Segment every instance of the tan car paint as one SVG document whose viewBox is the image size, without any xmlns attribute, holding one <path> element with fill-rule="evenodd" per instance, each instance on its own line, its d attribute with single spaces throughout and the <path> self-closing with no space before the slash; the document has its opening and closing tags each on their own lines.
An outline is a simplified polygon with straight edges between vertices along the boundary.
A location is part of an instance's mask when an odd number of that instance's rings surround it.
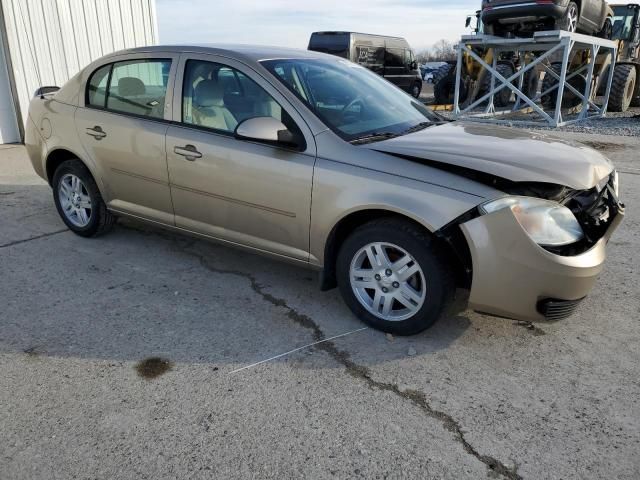
<svg viewBox="0 0 640 480">
<path fill-rule="evenodd" d="M 469 302 L 471 308 L 487 313 L 526 320 L 545 320 L 536 309 L 537 301 L 546 298 L 560 298 L 564 300 L 575 300 L 583 298 L 590 292 L 605 262 L 607 241 L 623 218 L 619 213 L 610 226 L 607 234 L 586 252 L 575 256 L 564 257 L 552 254 L 533 242 L 520 225 L 508 208 L 478 217 L 461 225 L 471 251 L 473 263 L 473 276 Z"/>
<path fill-rule="evenodd" d="M 436 128 L 430 128 L 408 135 L 370 144 L 368 148 L 379 151 L 405 155 L 458 166 L 521 182 L 543 182 L 561 184 L 579 190 L 592 188 L 603 178 L 611 173 L 613 166 L 609 160 L 599 152 L 583 145 L 555 138 L 550 134 L 476 123 L 453 122 Z"/>
<path fill-rule="evenodd" d="M 240 141 L 229 135 L 189 126 L 170 125 L 166 136 L 167 166 L 170 178 L 176 226 L 227 241 L 303 261 L 309 261 L 309 214 L 311 207 L 311 186 L 316 153 L 316 146 L 313 135 L 305 122 L 281 93 L 258 75 L 254 79 L 294 119 L 305 137 L 306 149 L 300 152 L 285 148 L 248 141 Z M 187 59 L 220 63 L 247 72 L 247 66 L 228 58 L 214 55 L 191 54 L 182 56 L 178 70 L 177 85 L 181 85 Z M 174 149 L 192 145 L 203 156 L 192 162 L 183 156 L 176 154 Z M 182 95 L 175 95 L 173 103 L 173 118 L 180 122 L 182 113 Z"/>
<path fill-rule="evenodd" d="M 304 104 L 266 74 L 256 62 L 268 54 L 239 47 L 236 53 L 204 47 L 153 47 L 114 54 L 93 63 L 71 80 L 53 98 L 33 99 L 25 142 L 36 172 L 47 180 L 46 163 L 50 153 L 60 148 L 71 152 L 87 165 L 110 208 L 172 228 L 247 248 L 317 268 L 323 268 L 326 242 L 337 223 L 351 213 L 376 208 L 405 215 L 433 232 L 480 203 L 505 195 L 498 190 L 442 170 L 380 153 L 381 146 L 391 151 L 400 146 L 415 155 L 420 146 L 390 140 L 358 148 L 343 141 L 325 127 Z M 214 57 L 222 63 L 232 64 L 269 91 L 302 128 L 307 144 L 307 151 L 295 152 L 178 125 L 180 121 L 181 73 L 168 93 L 164 122 L 144 119 L 89 108 L 84 106 L 84 86 L 89 75 L 99 66 L 117 59 L 142 58 L 167 58 L 167 54 L 181 57 L 172 68 L 190 58 Z M 534 300 L 542 296 L 578 298 L 590 289 L 603 262 L 606 237 L 586 253 L 573 257 L 559 257 L 532 243 L 508 209 L 477 218 L 461 225 L 470 246 L 474 268 L 470 304 L 487 312 L 528 319 L 538 318 Z M 451 149 L 452 134 L 458 127 L 454 124 L 423 130 L 432 147 L 438 138 L 447 140 L 440 152 L 455 164 L 467 155 L 472 161 L 480 143 L 468 143 Z M 174 145 L 196 144 L 203 157 L 192 162 L 172 153 Z M 96 142 L 83 131 L 101 123 L 109 136 Z M 592 170 L 593 179 L 611 170 L 605 166 Z M 321 53 L 301 52 L 290 55 L 326 58 Z M 53 126 L 47 139 L 43 136 L 45 119 Z M 568 151 L 593 157 L 593 151 L 574 149 Z M 168 133 L 163 152 L 161 139 L 164 131 Z M 486 131 L 478 138 L 484 142 L 490 135 Z M 621 219 L 611 224 L 609 235 Z"/>
<path fill-rule="evenodd" d="M 165 123 L 118 114 L 95 109 L 79 107 L 75 114 L 77 132 L 86 153 L 95 163 L 100 165 L 103 172 L 103 179 L 106 186 L 105 199 L 108 207 L 118 212 L 133 214 L 140 217 L 173 225 L 173 208 L 171 202 L 165 152 L 165 135 L 169 126 Z M 99 126 L 106 136 L 101 139 L 92 137 L 86 131 Z"/>
</svg>

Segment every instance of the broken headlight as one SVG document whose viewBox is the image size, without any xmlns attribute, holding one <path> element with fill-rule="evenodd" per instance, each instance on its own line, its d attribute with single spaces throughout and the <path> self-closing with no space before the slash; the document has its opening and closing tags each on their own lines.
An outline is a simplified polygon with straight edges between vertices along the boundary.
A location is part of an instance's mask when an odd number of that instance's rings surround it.
<svg viewBox="0 0 640 480">
<path fill-rule="evenodd" d="M 480 210 L 484 213 L 490 213 L 507 208 L 511 210 L 518 222 L 534 242 L 542 246 L 554 247 L 566 245 L 579 241 L 584 235 L 582 229 L 573 213 L 566 207 L 556 202 L 532 197 L 508 196 L 481 205 Z"/>
</svg>

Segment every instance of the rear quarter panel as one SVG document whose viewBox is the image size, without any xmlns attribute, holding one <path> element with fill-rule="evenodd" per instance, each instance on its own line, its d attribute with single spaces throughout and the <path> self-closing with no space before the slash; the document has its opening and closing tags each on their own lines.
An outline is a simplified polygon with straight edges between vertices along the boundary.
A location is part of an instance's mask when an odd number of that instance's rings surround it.
<svg viewBox="0 0 640 480">
<path fill-rule="evenodd" d="M 25 144 L 36 173 L 44 179 L 48 181 L 46 172 L 47 160 L 52 153 L 60 149 L 68 151 L 83 162 L 91 172 L 102 194 L 106 194 L 105 187 L 102 180 L 103 176 L 99 166 L 94 163 L 86 152 L 79 138 L 75 124 L 76 105 L 61 102 L 55 97 L 46 99 L 34 98 L 31 103 L 29 111 L 29 122 L 30 126 L 27 130 L 25 137 Z"/>
</svg>

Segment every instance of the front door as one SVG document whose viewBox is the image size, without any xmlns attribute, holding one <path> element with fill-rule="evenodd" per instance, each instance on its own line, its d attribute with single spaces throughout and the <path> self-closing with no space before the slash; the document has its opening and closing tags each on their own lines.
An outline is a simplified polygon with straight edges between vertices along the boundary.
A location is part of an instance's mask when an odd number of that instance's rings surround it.
<svg viewBox="0 0 640 480">
<path fill-rule="evenodd" d="M 315 144 L 313 137 L 302 119 L 269 83 L 246 67 L 229 59 L 208 55 L 185 56 L 180 61 L 174 104 L 174 125 L 169 128 L 166 139 L 169 176 L 177 226 L 237 244 L 296 259 L 308 260 L 312 176 L 315 159 Z M 244 120 L 260 116 L 272 116 L 283 122 L 291 130 L 296 132 L 305 147 L 299 150 L 234 138 L 235 127 Z"/>
<path fill-rule="evenodd" d="M 407 92 L 410 88 L 410 79 L 406 65 L 404 48 L 386 48 L 385 61 L 384 77 Z"/>
<path fill-rule="evenodd" d="M 127 57 L 100 67 L 90 76 L 84 103 L 76 112 L 75 121 L 78 134 L 86 151 L 91 157 L 104 183 L 104 194 L 107 205 L 114 210 L 173 225 L 173 210 L 169 189 L 165 145 L 165 137 L 168 125 L 165 115 L 169 82 L 171 78 L 171 65 L 177 61 L 177 56 L 159 58 L 133 58 Z M 167 116 L 171 109 L 169 104 Z"/>
</svg>

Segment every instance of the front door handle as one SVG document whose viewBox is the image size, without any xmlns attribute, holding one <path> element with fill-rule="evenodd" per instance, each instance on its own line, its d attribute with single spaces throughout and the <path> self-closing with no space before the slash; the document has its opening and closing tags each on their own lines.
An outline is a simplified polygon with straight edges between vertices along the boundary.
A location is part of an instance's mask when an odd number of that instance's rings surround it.
<svg viewBox="0 0 640 480">
<path fill-rule="evenodd" d="M 195 146 L 189 144 L 181 147 L 179 146 L 174 146 L 174 153 L 183 156 L 186 160 L 193 161 L 197 159 L 202 157 L 202 154 L 197 150 Z"/>
<path fill-rule="evenodd" d="M 86 131 L 87 134 L 94 137 L 96 140 L 100 140 L 108 135 L 102 130 L 103 129 L 99 126 L 95 126 L 92 128 L 87 128 Z"/>
</svg>

